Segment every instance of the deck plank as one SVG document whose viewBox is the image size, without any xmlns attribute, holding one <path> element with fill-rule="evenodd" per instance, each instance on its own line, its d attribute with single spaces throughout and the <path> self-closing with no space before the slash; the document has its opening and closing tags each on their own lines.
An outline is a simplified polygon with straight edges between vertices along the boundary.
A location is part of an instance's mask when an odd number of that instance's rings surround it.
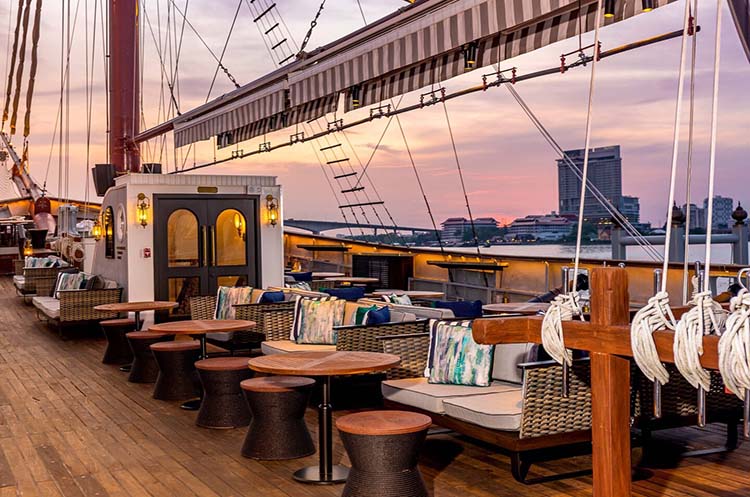
<svg viewBox="0 0 750 497">
<path fill-rule="evenodd" d="M 163 402 L 152 399 L 152 385 L 129 384 L 118 368 L 101 364 L 104 340 L 71 330 L 71 340 L 60 340 L 54 330 L 37 321 L 33 308 L 14 295 L 9 278 L 0 278 L 0 485 L 0 496 L 89 497 L 173 496 L 200 497 L 247 496 L 288 497 L 332 497 L 340 495 L 342 486 L 321 487 L 298 484 L 291 479 L 291 473 L 299 467 L 316 464 L 316 456 L 290 461 L 264 462 L 245 459 L 238 453 L 246 430 L 209 430 L 195 427 L 195 413 L 179 410 L 179 402 Z M 501 494 L 517 497 L 591 497 L 591 475 L 525 486 L 511 479 L 509 459 L 491 447 L 457 435 L 443 434 L 428 437 L 419 463 L 431 494 L 437 497 L 494 497 Z M 671 457 L 669 451 L 649 455 L 648 461 L 660 464 L 640 471 L 647 476 L 633 483 L 634 496 L 643 497 L 736 497 L 750 495 L 750 445 L 744 444 L 734 452 L 697 458 L 681 459 Z M 705 429 L 689 428 L 657 433 L 658 445 L 673 448 L 719 446 L 724 442 L 724 427 L 712 424 Z M 544 477 L 591 468 L 589 455 L 533 466 L 531 477 Z M 349 463 L 337 436 L 334 445 L 334 462 Z M 307 418 L 311 433 L 317 438 L 316 412 L 308 409 Z"/>
</svg>

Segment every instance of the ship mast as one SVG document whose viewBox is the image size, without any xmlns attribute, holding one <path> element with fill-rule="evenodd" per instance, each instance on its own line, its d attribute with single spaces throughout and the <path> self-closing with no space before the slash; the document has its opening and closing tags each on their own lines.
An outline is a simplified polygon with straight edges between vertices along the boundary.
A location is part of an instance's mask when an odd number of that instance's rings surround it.
<svg viewBox="0 0 750 497">
<path fill-rule="evenodd" d="M 138 106 L 140 89 L 139 78 L 139 23 L 138 0 L 110 0 L 109 31 L 110 52 L 109 57 L 110 92 L 110 133 L 109 137 L 110 149 L 110 163 L 114 164 L 116 172 L 140 172 L 140 158 L 138 145 L 134 142 L 134 138 L 139 132 Z"/>
</svg>

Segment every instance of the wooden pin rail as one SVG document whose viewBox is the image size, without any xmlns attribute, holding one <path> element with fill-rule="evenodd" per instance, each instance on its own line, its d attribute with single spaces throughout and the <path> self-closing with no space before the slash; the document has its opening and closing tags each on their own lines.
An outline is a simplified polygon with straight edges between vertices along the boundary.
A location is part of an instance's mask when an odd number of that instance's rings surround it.
<svg viewBox="0 0 750 497">
<path fill-rule="evenodd" d="M 621 268 L 595 268 L 591 276 L 591 317 L 589 322 L 573 321 L 563 323 L 565 345 L 570 348 L 588 351 L 591 355 L 592 425 L 593 497 L 631 497 L 630 397 L 630 359 L 633 355 L 630 341 L 628 280 L 626 271 Z M 542 318 L 527 318 L 476 319 L 473 326 L 473 337 L 478 343 L 487 344 L 541 342 Z M 660 359 L 667 363 L 673 363 L 673 332 L 660 331 L 653 334 Z M 718 336 L 704 336 L 704 350 L 701 363 L 706 369 L 718 369 Z M 686 309 L 675 309 L 678 318 Z"/>
</svg>

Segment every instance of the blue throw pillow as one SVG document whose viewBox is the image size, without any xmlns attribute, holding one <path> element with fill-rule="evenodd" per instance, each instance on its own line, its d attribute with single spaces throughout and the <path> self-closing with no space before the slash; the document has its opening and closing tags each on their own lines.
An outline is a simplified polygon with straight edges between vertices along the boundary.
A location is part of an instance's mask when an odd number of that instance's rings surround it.
<svg viewBox="0 0 750 497">
<path fill-rule="evenodd" d="M 364 325 L 382 324 L 390 322 L 390 311 L 389 307 L 383 307 L 379 309 L 372 309 L 367 312 L 364 319 Z"/>
<path fill-rule="evenodd" d="M 288 273 L 296 280 L 294 281 L 303 282 L 309 282 L 313 281 L 312 272 L 300 272 L 298 273 Z"/>
<path fill-rule="evenodd" d="M 325 289 L 324 292 L 332 296 L 349 301 L 355 301 L 365 297 L 365 291 L 364 287 L 349 287 L 345 288 Z"/>
<path fill-rule="evenodd" d="M 284 291 L 268 292 L 268 291 L 263 293 L 258 303 L 272 303 L 283 302 L 285 298 Z"/>
<path fill-rule="evenodd" d="M 472 319 L 482 317 L 482 301 L 478 300 L 473 301 L 434 301 L 434 307 L 439 308 L 450 309 L 456 318 L 467 319 Z"/>
</svg>

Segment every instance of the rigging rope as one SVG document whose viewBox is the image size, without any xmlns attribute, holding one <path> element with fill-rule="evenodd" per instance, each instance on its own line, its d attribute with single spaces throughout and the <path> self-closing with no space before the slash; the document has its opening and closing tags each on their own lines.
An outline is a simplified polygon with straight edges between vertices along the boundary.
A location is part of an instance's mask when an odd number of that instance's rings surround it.
<svg viewBox="0 0 750 497">
<path fill-rule="evenodd" d="M 227 48 L 235 27 L 238 16 L 244 0 L 239 0 L 232 22 L 223 47 L 219 58 L 219 62 L 216 68 L 208 91 L 207 100 L 209 99 L 215 83 L 225 55 Z"/>
<path fill-rule="evenodd" d="M 716 148 L 718 125 L 719 78 L 720 74 L 722 2 L 717 2 L 713 88 L 710 140 L 708 202 L 705 261 L 705 273 L 702 290 L 692 299 L 695 306 L 688 311 L 679 322 L 675 333 L 674 346 L 675 365 L 690 384 L 699 389 L 699 396 L 710 390 L 710 374 L 700 365 L 700 357 L 703 353 L 703 335 L 712 334 L 720 335 L 727 316 L 720 305 L 712 299 L 710 288 L 710 276 L 712 249 L 713 205 L 716 165 Z"/>
<path fill-rule="evenodd" d="M 562 322 L 573 319 L 574 315 L 583 318 L 577 286 L 580 261 L 582 238 L 582 231 L 587 187 L 593 107 L 597 65 L 599 57 L 600 30 L 602 19 L 602 0 L 598 0 L 594 36 L 594 53 L 590 75 L 589 86 L 584 155 L 576 243 L 575 259 L 573 275 L 573 288 L 569 290 L 565 281 L 564 293 L 555 298 L 551 304 L 549 311 L 545 314 L 542 325 L 541 335 L 544 348 L 551 357 L 566 368 L 572 364 L 572 353 L 564 345 Z M 567 396 L 567 386 L 563 386 L 563 392 Z"/>
<path fill-rule="evenodd" d="M 26 0 L 26 2 L 23 17 L 23 33 L 21 39 L 21 45 L 19 50 L 18 65 L 16 77 L 15 90 L 12 107 L 12 111 L 10 121 L 10 134 L 14 135 L 16 131 L 16 124 L 20 99 L 24 68 L 29 19 L 31 7 L 31 0 Z"/>
<path fill-rule="evenodd" d="M 325 6 L 326 0 L 322 0 L 322 1 L 314 18 L 311 22 L 310 26 L 304 38 L 302 43 L 299 48 L 298 55 L 301 55 L 309 42 L 314 29 L 315 28 Z"/>
<path fill-rule="evenodd" d="M 31 63 L 28 88 L 26 98 L 26 111 L 24 121 L 24 139 L 28 138 L 30 131 L 30 125 L 31 109 L 35 85 L 35 81 L 38 65 L 38 56 L 37 54 L 40 35 L 41 13 L 43 0 L 36 0 L 36 7 L 32 38 L 32 42 Z"/>
<path fill-rule="evenodd" d="M 635 361 L 646 377 L 652 382 L 657 381 L 661 386 L 668 382 L 669 374 L 660 360 L 652 335 L 654 331 L 661 329 L 675 330 L 677 324 L 669 304 L 667 288 L 669 265 L 669 251 L 673 230 L 672 221 L 675 198 L 678 158 L 679 154 L 683 93 L 686 68 L 687 42 L 690 35 L 691 16 L 690 11 L 690 1 L 686 0 L 685 4 L 678 80 L 677 99 L 674 118 L 673 139 L 669 192 L 661 286 L 658 292 L 635 314 L 631 327 L 631 345 Z M 657 418 L 661 416 L 658 408 L 655 412 Z"/>
<path fill-rule="evenodd" d="M 5 124 L 9 117 L 9 113 L 12 93 L 13 93 L 13 79 L 15 72 L 19 35 L 22 22 L 24 0 L 19 0 L 18 5 L 16 25 L 10 65 L 10 69 L 8 72 L 8 80 L 6 88 L 6 98 L 3 115 L 3 130 Z"/>
</svg>

